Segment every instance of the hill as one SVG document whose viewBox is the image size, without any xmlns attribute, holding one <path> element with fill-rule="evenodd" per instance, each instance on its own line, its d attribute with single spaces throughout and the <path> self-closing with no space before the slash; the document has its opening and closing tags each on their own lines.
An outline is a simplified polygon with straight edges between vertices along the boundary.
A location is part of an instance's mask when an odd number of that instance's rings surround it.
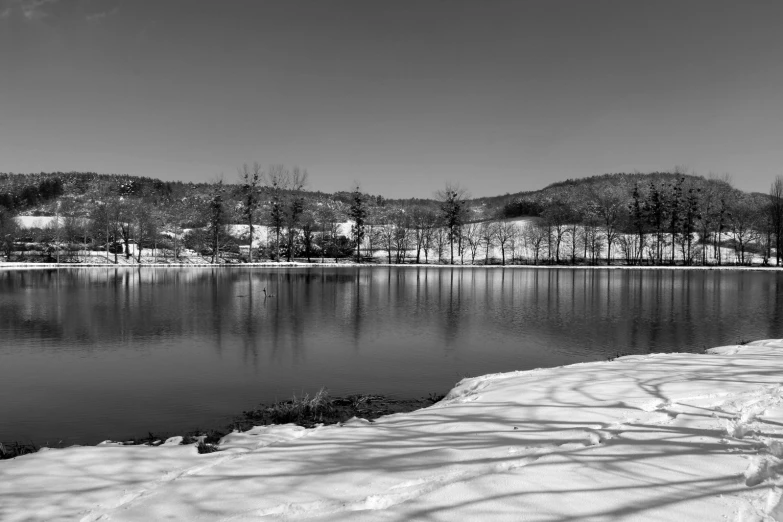
<svg viewBox="0 0 783 522">
<path fill-rule="evenodd" d="M 416 260 L 434 250 L 438 261 L 457 247 L 460 257 L 468 244 L 474 253 L 481 242 L 487 252 L 499 245 L 501 262 L 505 263 L 505 245 L 523 243 L 525 252 L 537 262 L 540 255 L 549 262 L 560 263 L 566 244 L 572 264 L 580 257 L 595 264 L 604 252 L 608 261 L 621 243 L 626 263 L 674 263 L 677 255 L 689 265 L 700 251 L 702 264 L 708 262 L 706 250 L 694 246 L 710 242 L 720 264 L 720 248 L 735 248 L 738 262 L 745 263 L 745 252 L 759 254 L 766 263 L 783 235 L 783 196 L 771 199 L 769 195 L 743 192 L 732 187 L 728 181 L 674 172 L 643 173 L 614 173 L 554 183 L 539 190 L 472 199 L 460 194 L 448 205 L 434 198 L 386 199 L 381 195 L 359 194 L 367 228 L 361 249 L 383 250 L 402 263 L 414 249 Z M 137 244 L 139 262 L 142 250 L 164 248 L 177 258 L 182 247 L 216 258 L 217 252 L 239 253 L 242 246 L 258 252 L 256 258 L 331 257 L 348 257 L 355 250 L 349 222 L 357 196 L 355 192 L 326 193 L 306 190 L 298 171 L 275 165 L 266 175 L 236 183 L 184 183 L 124 175 L 83 172 L 0 175 L 0 239 L 8 259 L 25 244 L 59 253 L 64 243 L 74 244 L 73 249 L 119 249 L 131 256 L 131 243 Z M 539 233 L 530 227 L 539 222 L 519 218 L 540 217 L 544 229 Z M 525 228 L 538 237 L 520 235 Z M 476 228 L 497 221 L 495 228 Z M 447 206 L 454 214 L 447 218 L 443 211 Z"/>
</svg>

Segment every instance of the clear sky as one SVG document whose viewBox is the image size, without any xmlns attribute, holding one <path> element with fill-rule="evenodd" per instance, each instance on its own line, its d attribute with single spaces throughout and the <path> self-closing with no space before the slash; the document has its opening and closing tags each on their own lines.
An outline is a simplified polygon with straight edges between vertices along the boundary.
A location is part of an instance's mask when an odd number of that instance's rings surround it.
<svg viewBox="0 0 783 522">
<path fill-rule="evenodd" d="M 168 180 L 210 181 L 222 172 L 226 181 L 235 181 L 237 168 L 246 162 L 295 164 L 309 169 L 313 190 L 348 190 L 355 179 L 367 192 L 392 197 L 428 197 L 447 182 L 459 183 L 475 197 L 538 189 L 554 181 L 609 172 L 669 170 L 678 164 L 701 175 L 730 173 L 739 188 L 766 192 L 774 177 L 783 173 L 783 2 L 700 0 L 393 1 L 71 0 L 0 0 L 0 172 L 85 170 L 157 177 Z"/>
</svg>

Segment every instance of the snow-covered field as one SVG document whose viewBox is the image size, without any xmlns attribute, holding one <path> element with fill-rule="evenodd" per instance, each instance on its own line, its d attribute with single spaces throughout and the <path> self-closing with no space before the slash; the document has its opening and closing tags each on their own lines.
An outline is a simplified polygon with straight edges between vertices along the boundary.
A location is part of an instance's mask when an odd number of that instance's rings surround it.
<svg viewBox="0 0 783 522">
<path fill-rule="evenodd" d="M 510 263 L 512 259 L 522 259 L 528 262 L 536 257 L 532 248 L 522 236 L 522 231 L 528 226 L 540 221 L 540 218 L 522 217 L 504 220 L 515 225 L 519 234 L 515 241 L 509 241 L 505 248 L 505 257 Z M 21 229 L 56 227 L 58 218 L 52 216 L 19 216 L 15 218 Z M 275 238 L 270 226 L 254 225 L 252 245 L 255 248 L 263 247 Z M 503 258 L 499 245 L 490 246 L 489 252 L 483 244 L 476 251 L 475 262 L 483 265 L 488 254 L 494 261 Z M 381 263 L 388 260 L 389 255 L 381 241 L 376 241 L 373 252 L 367 252 L 369 242 L 366 238 L 363 247 L 365 255 L 370 255 Z M 245 224 L 227 224 L 224 231 L 237 238 L 248 238 L 249 226 Z M 570 235 L 565 233 L 559 249 L 559 258 L 566 263 L 572 252 Z M 740 263 L 733 248 L 720 247 L 722 263 Z M 610 258 L 615 262 L 625 262 L 625 255 L 621 248 L 620 240 L 616 240 L 613 245 Z M 334 223 L 336 234 L 350 237 L 352 225 L 351 221 Z M 464 254 L 455 253 L 455 260 L 460 258 L 461 264 L 469 264 L 471 260 L 470 250 L 466 241 Z M 751 265 L 763 265 L 763 257 L 757 254 L 746 253 L 746 262 Z M 671 255 L 671 242 L 665 234 L 667 246 L 663 248 L 663 258 L 668 261 Z M 406 262 L 412 261 L 416 254 L 412 239 L 406 254 Z M 539 259 L 544 261 L 548 256 L 547 245 L 545 241 L 539 249 Z M 645 260 L 651 259 L 652 237 L 648 235 L 648 245 L 644 255 Z M 580 244 L 575 253 L 579 259 L 590 257 Z M 675 245 L 674 259 L 680 262 L 684 259 L 679 245 Z M 708 263 L 716 264 L 714 249 L 708 245 Z M 435 244 L 429 250 L 429 259 L 436 263 Z M 720 241 L 729 241 L 733 237 L 728 233 L 721 233 Z M 605 244 L 597 257 L 603 262 L 606 258 Z M 627 235 L 620 235 L 635 244 L 637 238 Z M 446 246 L 443 259 L 451 259 Z M 81 226 L 89 224 L 89 219 L 80 219 Z M 182 229 L 183 234 L 194 229 Z M 698 235 L 695 235 L 694 245 L 697 245 Z M 698 262 L 701 256 L 697 255 L 693 258 Z M 426 256 L 422 252 L 421 261 Z M 204 262 L 196 259 L 197 264 Z M 94 263 L 100 260 L 89 260 Z"/>
<path fill-rule="evenodd" d="M 495 520 L 661 520 L 783 520 L 783 383 L 783 339 L 713 349 L 707 354 L 657 354 L 547 369 L 481 376 L 462 380 L 442 402 L 424 410 L 382 418 L 372 423 L 356 419 L 342 425 L 307 430 L 289 425 L 259 428 L 225 436 L 217 453 L 199 455 L 193 445 L 178 445 L 178 437 L 161 446 L 121 446 L 109 443 L 98 446 L 46 450 L 0 463 L 0 521 L 54 520 L 254 520 L 263 517 L 274 520 Z"/>
<path fill-rule="evenodd" d="M 44 229 L 50 227 L 54 227 L 58 225 L 63 225 L 65 221 L 64 217 L 58 218 L 54 216 L 18 216 L 14 218 L 18 225 L 23 229 L 39 228 Z M 91 221 L 85 218 L 77 218 L 76 221 L 82 226 L 88 225 Z"/>
</svg>

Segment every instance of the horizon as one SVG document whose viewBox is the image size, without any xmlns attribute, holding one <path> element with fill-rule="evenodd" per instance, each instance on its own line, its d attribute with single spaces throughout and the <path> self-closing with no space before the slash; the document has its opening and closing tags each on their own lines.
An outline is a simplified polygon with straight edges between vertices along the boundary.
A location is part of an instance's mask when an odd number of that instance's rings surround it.
<svg viewBox="0 0 783 522">
<path fill-rule="evenodd" d="M 628 172 L 608 173 L 554 181 L 544 186 L 521 191 L 500 193 L 481 196 L 475 196 L 469 190 L 465 190 L 465 198 L 469 201 L 480 199 L 491 199 L 527 193 L 542 192 L 553 186 L 571 182 L 577 183 L 591 179 L 607 176 L 646 176 L 658 174 L 667 174 L 698 177 L 707 180 L 728 181 L 732 188 L 751 194 L 758 194 L 767 195 L 769 192 L 745 190 L 736 186 L 733 179 L 729 178 L 728 180 L 717 177 L 712 178 L 695 173 L 683 172 L 677 172 L 673 171 L 639 172 Z M 204 181 L 180 180 L 165 180 L 158 178 L 152 178 L 124 173 L 106 173 L 87 171 L 69 171 L 35 172 L 24 173 L 20 172 L 4 172 L 0 171 L 0 175 L 21 176 L 55 176 L 59 174 L 66 174 L 111 176 L 150 179 L 156 181 L 175 183 L 192 184 L 196 185 L 201 184 L 209 185 L 221 182 L 226 186 L 239 186 L 243 183 L 240 179 L 230 180 L 220 179 Z M 415 200 L 434 201 L 438 200 L 438 195 L 434 193 L 428 196 L 420 195 L 405 197 L 388 197 L 381 193 L 373 193 L 365 191 L 360 187 L 361 192 L 367 196 L 374 197 L 380 196 L 387 201 L 398 201 Z M 339 189 L 335 190 L 313 189 L 305 185 L 304 192 L 321 193 L 327 195 L 333 195 L 340 193 L 352 192 L 352 189 Z"/>
<path fill-rule="evenodd" d="M 446 2 L 440 1 L 377 3 L 344 0 L 321 3 L 129 1 L 0 0 L 0 65 L 5 103 L 0 104 L 0 170 L 7 172 L 92 171 L 197 183 L 210 182 L 220 175 L 233 184 L 243 163 L 299 165 L 310 172 L 310 189 L 325 192 L 347 191 L 356 180 L 365 192 L 395 199 L 431 196 L 448 183 L 461 185 L 475 198 L 542 189 L 552 183 L 618 172 L 672 171 L 677 165 L 698 176 L 730 174 L 737 189 L 765 193 L 782 170 L 783 151 L 777 142 L 783 117 L 783 61 L 778 52 L 783 43 L 776 21 L 783 15 L 783 3 L 710 1 L 638 3 L 611 1 Z"/>
</svg>

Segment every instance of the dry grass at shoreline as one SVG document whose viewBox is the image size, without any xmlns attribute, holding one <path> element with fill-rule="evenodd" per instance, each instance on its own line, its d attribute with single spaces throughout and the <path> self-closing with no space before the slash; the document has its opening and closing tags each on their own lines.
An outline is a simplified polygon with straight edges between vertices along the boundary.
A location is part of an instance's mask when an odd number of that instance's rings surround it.
<svg viewBox="0 0 783 522">
<path fill-rule="evenodd" d="M 255 425 L 281 424 L 292 423 L 309 429 L 319 424 L 333 424 L 346 421 L 354 417 L 363 418 L 371 421 L 385 415 L 412 411 L 426 407 L 442 399 L 443 395 L 431 394 L 428 398 L 414 399 L 394 399 L 381 395 L 353 395 L 341 397 L 330 397 L 326 388 L 322 388 L 312 397 L 307 394 L 284 401 L 278 402 L 255 410 L 247 411 L 233 423 L 232 427 L 243 431 Z"/>
<path fill-rule="evenodd" d="M 40 448 L 31 443 L 22 443 L 14 441 L 6 444 L 0 442 L 0 460 L 10 459 L 27 454 L 35 453 Z"/>
<path fill-rule="evenodd" d="M 369 394 L 338 397 L 331 397 L 326 388 L 322 388 L 312 396 L 307 393 L 267 405 L 261 405 L 258 409 L 245 411 L 226 427 L 219 429 L 196 429 L 183 435 L 181 444 L 197 444 L 198 453 L 210 453 L 219 450 L 218 443 L 222 437 L 233 431 L 246 431 L 257 425 L 293 424 L 307 428 L 313 428 L 320 424 L 328 425 L 343 422 L 355 417 L 366 419 L 371 421 L 385 415 L 408 412 L 427 407 L 442 399 L 443 395 L 431 393 L 428 398 L 412 399 L 392 399 L 386 396 Z M 9 459 L 35 452 L 48 445 L 38 446 L 33 443 L 14 442 L 0 443 L 0 460 Z M 158 446 L 173 434 L 147 432 L 146 436 L 134 436 L 123 440 L 123 445 L 145 445 Z"/>
</svg>

